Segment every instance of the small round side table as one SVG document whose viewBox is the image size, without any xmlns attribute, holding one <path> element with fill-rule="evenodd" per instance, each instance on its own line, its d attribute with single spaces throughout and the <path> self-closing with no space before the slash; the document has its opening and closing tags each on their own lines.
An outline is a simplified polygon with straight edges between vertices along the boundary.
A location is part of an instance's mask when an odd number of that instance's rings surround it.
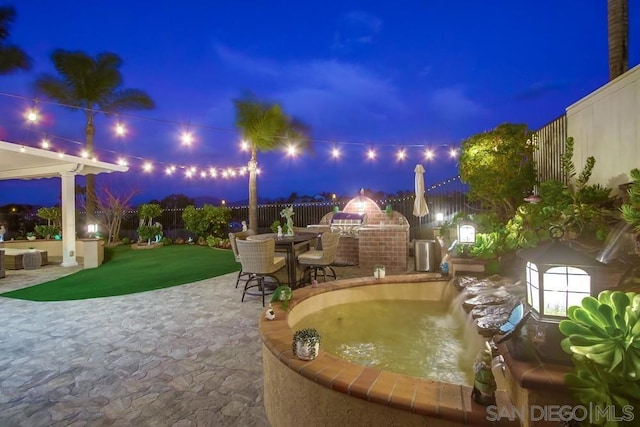
<svg viewBox="0 0 640 427">
<path fill-rule="evenodd" d="M 42 258 L 40 252 L 36 251 L 30 251 L 23 254 L 23 268 L 26 270 L 31 270 L 40 268 L 42 263 Z"/>
</svg>

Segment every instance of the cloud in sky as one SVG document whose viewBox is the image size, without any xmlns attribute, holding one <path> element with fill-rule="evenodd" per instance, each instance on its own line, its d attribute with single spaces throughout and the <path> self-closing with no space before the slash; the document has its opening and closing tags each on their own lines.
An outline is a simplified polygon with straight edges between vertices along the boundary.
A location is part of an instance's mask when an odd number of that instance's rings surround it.
<svg viewBox="0 0 640 427">
<path fill-rule="evenodd" d="M 371 43 L 376 35 L 381 31 L 382 23 L 381 19 L 369 13 L 362 11 L 351 11 L 342 15 L 339 22 L 339 26 L 334 35 L 334 43 L 332 47 L 338 51 L 349 51 L 363 45 Z"/>
<path fill-rule="evenodd" d="M 569 83 L 558 81 L 553 82 L 537 82 L 525 88 L 521 91 L 513 95 L 511 99 L 518 101 L 527 101 L 540 98 L 559 91 L 564 90 L 569 87 Z"/>
<path fill-rule="evenodd" d="M 354 129 L 354 124 L 374 121 L 383 122 L 408 111 L 399 91 L 392 78 L 381 75 L 359 64 L 333 59 L 315 59 L 280 61 L 264 58 L 256 58 L 223 45 L 217 45 L 216 50 L 222 63 L 234 72 L 249 76 L 253 85 L 258 77 L 268 94 L 256 90 L 258 96 L 283 103 L 286 111 L 307 122 L 313 127 L 330 130 L 337 133 Z"/>
<path fill-rule="evenodd" d="M 467 95 L 462 85 L 456 85 L 454 86 L 444 87 L 434 90 L 429 96 L 429 103 L 433 112 L 445 120 L 453 122 L 476 117 L 487 113 L 488 111 L 484 106 Z"/>
</svg>

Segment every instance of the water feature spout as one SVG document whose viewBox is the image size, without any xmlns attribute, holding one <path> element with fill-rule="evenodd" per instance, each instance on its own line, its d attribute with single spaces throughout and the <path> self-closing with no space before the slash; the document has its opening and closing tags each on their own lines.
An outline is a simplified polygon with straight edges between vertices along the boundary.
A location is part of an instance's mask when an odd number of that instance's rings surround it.
<svg viewBox="0 0 640 427">
<path fill-rule="evenodd" d="M 605 264 L 609 264 L 618 254 L 620 250 L 625 244 L 624 238 L 629 235 L 632 229 L 631 225 L 624 221 L 620 221 L 608 235 L 603 248 L 596 258 L 596 260 Z"/>
</svg>

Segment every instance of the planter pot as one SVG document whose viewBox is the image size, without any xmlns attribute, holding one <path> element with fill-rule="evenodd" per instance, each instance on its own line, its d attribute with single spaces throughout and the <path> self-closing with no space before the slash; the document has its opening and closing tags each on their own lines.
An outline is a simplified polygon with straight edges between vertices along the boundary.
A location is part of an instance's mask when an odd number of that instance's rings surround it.
<svg viewBox="0 0 640 427">
<path fill-rule="evenodd" d="M 315 343 L 314 345 L 310 345 L 309 342 L 302 340 L 296 340 L 296 350 L 295 352 L 297 357 L 302 360 L 312 360 L 316 358 L 319 352 L 319 343 Z"/>
<path fill-rule="evenodd" d="M 386 272 L 385 269 L 378 269 L 374 270 L 374 277 L 377 278 L 383 278 L 386 276 Z"/>
<path fill-rule="evenodd" d="M 27 236 L 27 240 L 32 241 L 36 240 L 36 236 Z"/>
</svg>

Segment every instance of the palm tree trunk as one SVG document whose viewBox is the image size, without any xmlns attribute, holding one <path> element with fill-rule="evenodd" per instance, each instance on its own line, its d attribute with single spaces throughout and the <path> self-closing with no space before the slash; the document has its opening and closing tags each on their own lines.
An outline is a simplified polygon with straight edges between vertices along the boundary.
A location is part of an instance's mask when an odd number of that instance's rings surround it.
<svg viewBox="0 0 640 427">
<path fill-rule="evenodd" d="M 258 203 L 257 196 L 257 148 L 251 148 L 251 158 L 248 164 L 249 174 L 249 228 L 257 233 L 258 231 L 258 222 L 257 207 Z"/>
<path fill-rule="evenodd" d="M 608 26 L 609 69 L 610 73 L 610 81 L 625 73 L 628 69 L 628 0 L 607 0 Z"/>
<path fill-rule="evenodd" d="M 95 179 L 95 175 L 89 174 L 85 176 L 86 188 L 86 223 L 88 224 L 95 223 L 94 216 L 96 208 Z M 94 156 L 94 138 L 95 132 L 94 119 L 94 114 L 92 110 L 88 109 L 86 112 L 86 116 L 87 120 L 85 129 L 86 137 L 86 149 L 89 156 Z"/>
</svg>

